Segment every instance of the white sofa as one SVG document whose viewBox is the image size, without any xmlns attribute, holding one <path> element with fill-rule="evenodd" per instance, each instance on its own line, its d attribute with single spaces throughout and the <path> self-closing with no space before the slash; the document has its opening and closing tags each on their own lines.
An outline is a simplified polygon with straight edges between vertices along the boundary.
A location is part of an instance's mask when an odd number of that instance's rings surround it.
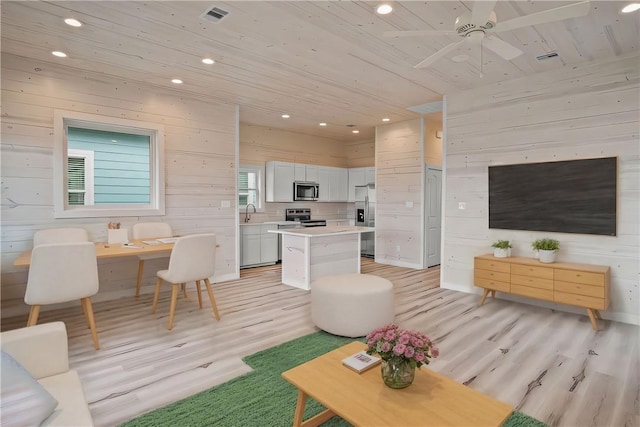
<svg viewBox="0 0 640 427">
<path fill-rule="evenodd" d="M 84 393 L 80 379 L 76 371 L 69 369 L 67 333 L 63 322 L 52 322 L 0 333 L 0 344 L 2 351 L 10 355 L 36 379 L 38 383 L 58 401 L 58 405 L 50 416 L 42 422 L 41 426 L 92 426 L 93 422 Z"/>
</svg>

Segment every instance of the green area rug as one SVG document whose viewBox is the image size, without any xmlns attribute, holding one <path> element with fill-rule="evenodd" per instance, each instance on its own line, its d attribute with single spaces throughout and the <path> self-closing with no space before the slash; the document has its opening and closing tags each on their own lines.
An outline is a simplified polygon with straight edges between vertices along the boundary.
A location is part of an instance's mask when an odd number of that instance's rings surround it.
<svg viewBox="0 0 640 427">
<path fill-rule="evenodd" d="M 291 426 L 297 397 L 297 389 L 282 378 L 281 373 L 296 366 L 352 341 L 354 339 L 335 336 L 324 332 L 316 332 L 246 357 L 244 361 L 255 370 L 253 371 L 190 397 L 153 411 L 124 423 L 121 427 L 147 427 L 170 426 L 192 427 L 201 426 L 238 427 L 256 426 L 262 427 Z M 515 412 L 503 425 L 509 427 L 545 427 L 545 424 L 520 412 Z M 324 407 L 312 399 L 308 399 L 305 411 L 305 419 L 323 411 Z M 334 417 L 322 425 L 328 427 L 347 427 L 351 425 L 338 417 Z"/>
</svg>

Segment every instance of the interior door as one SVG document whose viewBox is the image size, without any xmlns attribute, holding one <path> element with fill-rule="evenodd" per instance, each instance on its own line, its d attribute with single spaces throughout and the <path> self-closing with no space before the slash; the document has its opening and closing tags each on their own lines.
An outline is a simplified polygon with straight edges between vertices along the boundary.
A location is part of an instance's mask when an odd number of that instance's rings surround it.
<svg viewBox="0 0 640 427">
<path fill-rule="evenodd" d="M 442 189 L 442 171 L 428 165 L 426 177 L 427 200 L 426 213 L 426 238 L 427 268 L 441 264 L 441 211 Z"/>
</svg>

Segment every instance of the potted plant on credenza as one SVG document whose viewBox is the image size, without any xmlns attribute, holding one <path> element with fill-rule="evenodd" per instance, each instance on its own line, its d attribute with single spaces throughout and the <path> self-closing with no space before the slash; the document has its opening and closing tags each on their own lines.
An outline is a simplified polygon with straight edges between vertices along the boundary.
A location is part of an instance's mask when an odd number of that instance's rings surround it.
<svg viewBox="0 0 640 427">
<path fill-rule="evenodd" d="M 491 245 L 494 249 L 494 256 L 497 257 L 502 258 L 509 257 L 510 255 L 510 250 L 512 247 L 509 241 L 507 240 L 498 240 Z"/>
<path fill-rule="evenodd" d="M 540 262 L 545 263 L 551 263 L 555 262 L 556 253 L 559 249 L 559 241 L 554 239 L 546 238 L 535 240 L 532 244 L 532 248 L 539 253 L 539 258 Z"/>
</svg>

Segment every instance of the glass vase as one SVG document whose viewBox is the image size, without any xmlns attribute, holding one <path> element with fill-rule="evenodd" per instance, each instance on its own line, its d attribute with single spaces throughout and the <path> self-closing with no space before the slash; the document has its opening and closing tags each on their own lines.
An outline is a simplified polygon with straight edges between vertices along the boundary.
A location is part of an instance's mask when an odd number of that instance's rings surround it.
<svg viewBox="0 0 640 427">
<path fill-rule="evenodd" d="M 413 383 L 415 372 L 415 367 L 413 367 L 409 361 L 392 357 L 391 359 L 382 361 L 381 366 L 381 373 L 384 384 L 391 388 L 397 389 L 406 388 Z"/>
</svg>

